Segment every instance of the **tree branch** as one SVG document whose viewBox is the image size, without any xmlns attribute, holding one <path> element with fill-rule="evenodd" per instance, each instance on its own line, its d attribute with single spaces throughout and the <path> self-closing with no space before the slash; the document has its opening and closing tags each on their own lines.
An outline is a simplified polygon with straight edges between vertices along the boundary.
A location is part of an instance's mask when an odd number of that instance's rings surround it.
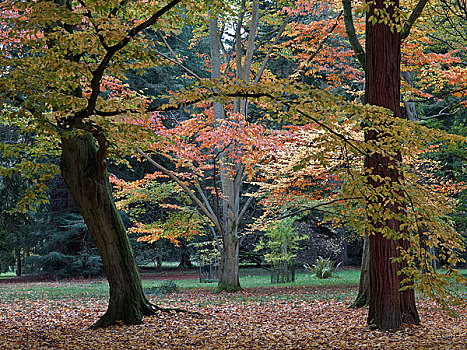
<svg viewBox="0 0 467 350">
<path fill-rule="evenodd" d="M 268 50 L 268 51 L 263 61 L 260 69 L 253 83 L 256 84 L 259 82 L 265 69 L 270 56 L 274 48 L 281 37 L 288 23 L 288 18 L 286 18 L 283 22 L 273 42 Z"/>
<path fill-rule="evenodd" d="M 240 221 L 243 217 L 246 212 L 246 211 L 254 198 L 253 196 L 252 196 L 248 198 L 247 202 L 246 202 L 238 215 L 237 219 L 236 220 L 236 225 L 238 226 L 240 222 Z"/>
<path fill-rule="evenodd" d="M 115 54 L 122 49 L 139 33 L 143 30 L 155 24 L 159 19 L 163 15 L 183 0 L 172 0 L 148 19 L 135 27 L 129 30 L 126 37 L 116 44 L 106 48 L 106 53 L 97 68 L 94 70 L 90 85 L 91 85 L 91 91 L 86 108 L 75 114 L 74 118 L 81 119 L 81 120 L 92 115 L 95 109 L 100 90 L 101 81 L 105 71 L 108 67 Z"/>
<path fill-rule="evenodd" d="M 210 204 L 208 199 L 205 193 L 201 187 L 197 179 L 196 178 L 195 186 L 202 199 L 205 204 L 206 207 L 212 215 L 212 216 L 217 218 L 217 222 L 216 225 L 219 229 L 220 225 L 219 219 L 216 215 Z"/>
<path fill-rule="evenodd" d="M 180 186 L 184 191 L 196 204 L 209 219 L 217 226 L 215 217 L 213 217 L 209 211 L 197 197 L 193 193 L 172 171 L 170 171 L 155 161 L 139 148 L 136 148 L 137 152 L 158 169 L 163 173 L 168 176 Z"/>
<path fill-rule="evenodd" d="M 294 216 L 302 212 L 306 211 L 310 211 L 318 208 L 322 206 L 328 205 L 336 202 L 363 199 L 363 197 L 355 197 L 353 198 L 337 199 L 322 203 L 316 205 L 311 207 L 307 207 L 299 210 L 292 213 L 286 214 L 281 216 L 276 220 L 281 220 L 288 217 Z"/>
<path fill-rule="evenodd" d="M 416 21 L 420 16 L 429 0 L 420 0 L 417 4 L 415 8 L 412 12 L 407 21 L 404 25 L 403 29 L 400 34 L 402 40 L 406 39 L 409 35 L 411 29 Z"/>
<path fill-rule="evenodd" d="M 252 6 L 252 10 L 249 31 L 248 42 L 245 57 L 245 64 L 243 68 L 242 75 L 242 80 L 248 83 L 250 74 L 252 61 L 255 48 L 256 32 L 257 34 L 259 15 L 259 7 L 258 0 L 254 0 Z"/>
<path fill-rule="evenodd" d="M 240 8 L 238 20 L 236 25 L 235 36 L 235 41 L 236 63 L 236 75 L 237 79 L 241 79 L 242 77 L 242 54 L 241 33 L 241 29 L 243 24 L 243 20 L 245 15 L 245 7 L 246 0 L 242 0 Z"/>
<path fill-rule="evenodd" d="M 322 39 L 314 53 L 308 57 L 305 63 L 307 63 L 314 59 L 324 46 L 327 41 L 332 33 L 338 25 L 340 16 L 342 15 L 343 11 L 341 11 L 338 16 L 337 15 L 336 21 L 329 31 L 327 35 Z"/>
<path fill-rule="evenodd" d="M 344 21 L 347 35 L 351 46 L 357 59 L 361 66 L 365 70 L 366 68 L 366 54 L 364 50 L 357 37 L 356 32 L 354 25 L 352 13 L 351 0 L 342 0 L 343 9 L 344 13 Z"/>
<path fill-rule="evenodd" d="M 202 78 L 194 72 L 182 64 L 178 59 L 176 60 L 172 59 L 164 54 L 156 50 L 154 50 L 155 53 L 165 59 L 177 65 L 184 70 L 184 71 L 198 80 L 202 80 Z"/>
</svg>

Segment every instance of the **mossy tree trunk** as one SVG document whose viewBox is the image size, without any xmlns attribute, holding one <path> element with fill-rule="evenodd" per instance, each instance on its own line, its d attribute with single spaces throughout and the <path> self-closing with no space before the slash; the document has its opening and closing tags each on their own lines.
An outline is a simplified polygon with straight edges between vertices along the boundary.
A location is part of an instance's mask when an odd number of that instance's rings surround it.
<svg viewBox="0 0 467 350">
<path fill-rule="evenodd" d="M 122 221 L 114 203 L 105 163 L 98 160 L 95 142 L 91 135 L 75 137 L 62 138 L 61 173 L 77 205 L 100 252 L 110 288 L 110 298 L 107 311 L 93 326 L 93 328 L 104 327 L 112 325 L 119 321 L 129 324 L 142 324 L 142 316 L 153 314 L 155 309 L 149 302 L 144 294 L 140 277 L 132 250 Z"/>
</svg>

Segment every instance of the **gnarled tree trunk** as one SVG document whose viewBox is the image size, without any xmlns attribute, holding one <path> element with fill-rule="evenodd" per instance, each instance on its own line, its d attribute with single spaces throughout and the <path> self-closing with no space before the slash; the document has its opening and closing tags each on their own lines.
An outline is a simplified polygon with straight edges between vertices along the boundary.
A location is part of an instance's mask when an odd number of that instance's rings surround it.
<svg viewBox="0 0 467 350">
<path fill-rule="evenodd" d="M 140 277 L 132 250 L 124 226 L 115 206 L 112 195 L 105 164 L 97 161 L 97 152 L 94 139 L 89 135 L 74 137 L 62 138 L 61 173 L 77 205 L 100 252 L 110 288 L 110 299 L 107 311 L 93 326 L 93 328 L 109 326 L 119 321 L 129 324 L 142 324 L 142 316 L 154 313 L 154 309 L 145 296 L 143 291 Z"/>
<path fill-rule="evenodd" d="M 401 221 L 395 218 L 389 218 L 383 223 L 373 221 L 374 232 L 369 235 L 370 253 L 370 298 L 368 318 L 368 324 L 373 328 L 389 330 L 398 329 L 403 323 L 418 324 L 419 318 L 415 304 L 414 289 L 400 291 L 403 275 L 398 275 L 405 263 L 392 263 L 391 259 L 399 256 L 398 247 L 407 248 L 409 243 L 407 240 L 384 237 L 379 229 L 384 225 L 398 236 L 402 233 Z M 371 6 L 367 13 L 366 28 L 366 84 L 365 91 L 366 103 L 387 108 L 393 112 L 395 117 L 400 116 L 400 84 L 401 38 L 399 33 L 391 27 L 396 20 L 394 14 L 399 5 L 399 0 L 393 1 L 388 4 L 383 0 L 376 0 Z M 391 157 L 375 153 L 366 157 L 365 164 L 368 173 L 389 181 L 389 186 L 393 188 L 401 181 L 401 175 L 397 170 L 397 165 L 401 160 L 401 154 Z M 383 196 L 377 196 L 373 203 L 378 204 L 381 208 L 388 209 L 396 215 L 405 213 L 405 207 L 403 203 L 386 204 Z M 365 142 L 382 142 L 384 136 L 374 130 L 365 131 Z M 377 9 L 390 15 L 389 23 L 371 23 L 370 17 L 380 18 Z M 376 194 L 381 191 L 381 182 L 374 176 L 369 180 Z"/>
</svg>

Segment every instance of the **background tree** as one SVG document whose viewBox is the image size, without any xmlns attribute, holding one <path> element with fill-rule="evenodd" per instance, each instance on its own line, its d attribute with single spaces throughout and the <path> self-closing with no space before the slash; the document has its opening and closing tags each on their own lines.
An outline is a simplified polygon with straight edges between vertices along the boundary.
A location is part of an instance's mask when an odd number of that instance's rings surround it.
<svg viewBox="0 0 467 350">
<path fill-rule="evenodd" d="M 246 121 L 249 117 L 247 99 L 239 98 L 231 104 L 214 101 L 211 109 L 205 112 L 209 122 L 202 122 L 200 117 L 185 122 L 183 128 L 175 128 L 169 132 L 177 136 L 176 129 L 184 138 L 195 139 L 192 143 L 177 138 L 177 142 L 181 142 L 183 148 L 170 155 L 181 166 L 187 167 L 195 178 L 209 167 L 213 181 L 211 194 L 201 188 L 199 179 L 193 179 L 194 192 L 183 184 L 180 178 L 153 160 L 147 159 L 155 165 L 158 170 L 169 176 L 180 185 L 200 209 L 203 215 L 212 223 L 213 233 L 221 253 L 219 288 L 234 291 L 240 288 L 238 276 L 238 258 L 241 239 L 239 228 L 242 218 L 254 197 L 242 201 L 242 187 L 254 164 L 251 160 L 262 152 L 258 151 L 254 157 L 245 152 L 255 152 L 255 147 L 260 147 L 262 126 L 251 125 Z M 269 58 L 270 50 L 260 62 L 254 62 L 257 34 L 259 27 L 260 6 L 266 5 L 257 1 L 242 1 L 238 4 L 232 4 L 232 10 L 238 5 L 237 12 L 233 17 L 227 12 L 222 15 L 218 13 L 211 13 L 208 32 L 209 36 L 210 54 L 208 58 L 210 69 L 211 81 L 215 83 L 223 77 L 245 83 L 250 82 L 254 66 L 260 66 L 255 71 L 254 83 L 258 83 L 262 77 Z M 232 26 L 235 34 L 233 41 L 226 40 L 223 36 L 228 36 L 227 27 Z M 268 48 L 273 49 L 285 26 L 284 24 L 277 30 L 276 39 Z M 190 152 L 194 152 L 195 159 L 190 159 Z M 219 27 L 219 17 L 222 21 L 222 31 Z M 190 74 L 200 80 L 198 74 Z M 194 191 L 200 197 L 195 199 Z M 206 178 L 206 173 L 199 178 Z M 202 156 L 199 150 L 205 152 Z M 264 12 L 270 14 L 272 10 Z M 247 156 L 249 161 L 245 163 Z M 212 165 L 206 164 L 212 161 Z"/>
</svg>

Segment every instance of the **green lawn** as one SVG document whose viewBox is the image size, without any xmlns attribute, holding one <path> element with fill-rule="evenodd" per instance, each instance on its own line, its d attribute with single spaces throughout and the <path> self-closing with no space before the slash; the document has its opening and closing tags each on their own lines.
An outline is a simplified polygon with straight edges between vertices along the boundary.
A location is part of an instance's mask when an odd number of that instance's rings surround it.
<svg viewBox="0 0 467 350">
<path fill-rule="evenodd" d="M 15 298 L 24 299 L 30 299 L 34 300 L 44 298 L 83 298 L 108 297 L 108 283 L 103 279 L 102 280 L 84 281 L 39 282 L 29 283 L 20 283 L 12 285 L 6 284 L 2 285 L 0 291 L 0 298 L 5 299 Z M 251 288 L 269 288 L 296 287 L 306 286 L 313 287 L 357 287 L 359 280 L 360 270 L 342 270 L 334 274 L 333 277 L 326 279 L 319 279 L 310 273 L 300 272 L 296 272 L 296 281 L 292 283 L 270 284 L 270 277 L 265 270 L 251 268 L 241 271 L 240 278 L 240 283 L 243 289 L 247 290 Z M 173 279 L 180 291 L 200 289 L 203 290 L 215 290 L 218 283 L 200 283 L 198 279 L 184 279 Z M 165 275 L 166 280 L 147 280 L 143 281 L 144 288 L 154 288 L 170 280 L 170 276 Z M 462 274 L 467 274 L 467 270 L 461 270 Z M 460 287 L 461 290 L 467 289 L 466 287 Z"/>
<path fill-rule="evenodd" d="M 270 279 L 270 275 L 258 269 L 249 269 L 240 273 L 240 285 L 244 288 L 272 287 L 295 286 L 344 286 L 357 285 L 359 280 L 360 272 L 359 270 L 345 270 L 338 272 L 336 272 L 332 278 L 324 279 L 319 279 L 311 273 L 297 272 L 296 275 L 295 282 L 291 283 L 271 284 Z M 190 279 L 186 280 L 174 280 L 180 288 L 185 289 L 199 288 L 214 289 L 217 287 L 217 283 L 200 283 L 198 279 L 194 280 Z M 159 282 L 155 282 L 156 285 Z"/>
<path fill-rule="evenodd" d="M 7 272 L 5 273 L 0 273 L 0 279 L 5 278 L 15 277 L 17 275 L 13 272 Z"/>
<path fill-rule="evenodd" d="M 108 283 L 104 280 L 99 280 L 90 282 L 84 281 L 63 281 L 59 283 L 53 282 L 39 282 L 19 284 L 14 284 L 14 287 L 7 284 L 3 285 L 0 294 L 0 298 L 8 299 L 13 298 L 24 298 L 29 299 L 52 298 L 50 299 L 71 297 L 80 298 L 85 298 L 104 297 L 108 296 Z M 241 286 L 245 289 L 252 288 L 271 287 L 310 286 L 357 286 L 360 272 L 357 270 L 345 270 L 335 273 L 334 277 L 322 280 L 309 273 L 297 272 L 295 283 L 270 284 L 270 275 L 262 273 L 257 269 L 247 269 L 241 272 L 240 281 Z M 215 290 L 217 283 L 200 283 L 198 279 L 173 279 L 181 291 L 186 290 L 198 289 Z M 142 282 L 145 288 L 149 288 L 157 286 L 165 282 L 160 280 L 147 280 Z"/>
</svg>

